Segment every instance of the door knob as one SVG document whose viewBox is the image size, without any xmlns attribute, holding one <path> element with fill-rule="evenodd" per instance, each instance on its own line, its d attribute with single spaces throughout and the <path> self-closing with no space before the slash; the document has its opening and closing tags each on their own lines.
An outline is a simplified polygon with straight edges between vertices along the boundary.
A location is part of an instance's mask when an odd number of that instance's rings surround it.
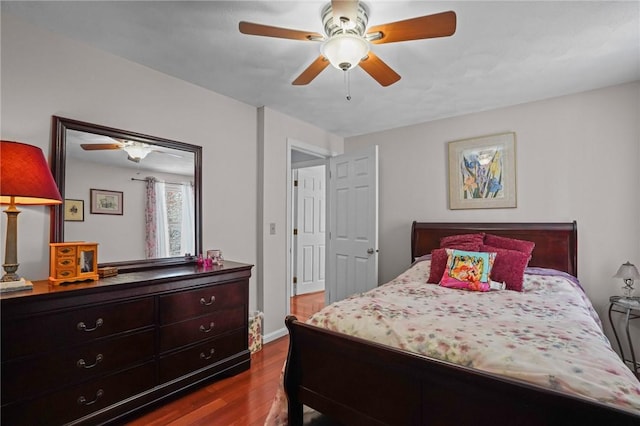
<svg viewBox="0 0 640 426">
<path fill-rule="evenodd" d="M 376 252 L 378 251 L 373 249 L 374 248 L 370 248 L 366 251 L 368 252 L 366 253 L 370 255 L 375 253 Z"/>
</svg>

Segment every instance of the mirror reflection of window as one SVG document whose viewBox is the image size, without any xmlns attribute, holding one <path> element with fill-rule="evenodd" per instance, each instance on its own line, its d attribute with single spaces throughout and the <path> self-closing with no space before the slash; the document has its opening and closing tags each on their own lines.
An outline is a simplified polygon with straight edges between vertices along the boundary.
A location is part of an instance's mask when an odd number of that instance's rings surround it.
<svg viewBox="0 0 640 426">
<path fill-rule="evenodd" d="M 193 186 L 190 182 L 174 183 L 160 181 L 152 177 L 147 177 L 147 196 L 146 215 L 147 223 L 146 242 L 148 258 L 161 257 L 182 256 L 188 253 L 195 253 L 194 202 Z"/>
<path fill-rule="evenodd" d="M 94 252 L 90 250 L 88 251 L 81 251 L 80 254 L 81 272 L 83 273 L 92 272 L 93 270 L 94 256 Z"/>
<path fill-rule="evenodd" d="M 188 219 L 193 217 L 193 191 L 192 187 L 189 183 L 175 184 L 166 183 L 165 186 L 165 194 L 167 214 L 168 246 L 168 256 L 181 256 L 188 252 L 194 253 L 193 249 L 194 245 L 193 236 L 194 233 L 192 221 Z"/>
</svg>

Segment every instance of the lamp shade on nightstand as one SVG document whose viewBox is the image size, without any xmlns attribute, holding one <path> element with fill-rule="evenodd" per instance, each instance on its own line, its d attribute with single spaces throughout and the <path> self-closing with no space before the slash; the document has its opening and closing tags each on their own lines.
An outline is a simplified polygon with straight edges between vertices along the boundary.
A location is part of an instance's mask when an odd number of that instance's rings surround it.
<svg viewBox="0 0 640 426">
<path fill-rule="evenodd" d="M 7 215 L 7 232 L 4 269 L 5 274 L 0 281 L 5 282 L 16 282 L 20 280 L 16 272 L 18 268 L 17 255 L 17 216 L 20 212 L 15 205 L 48 205 L 59 204 L 63 201 L 52 175 L 43 152 L 40 148 L 19 142 L 5 141 L 0 141 L 0 204 L 6 204 L 10 206 L 4 211 Z"/>
</svg>

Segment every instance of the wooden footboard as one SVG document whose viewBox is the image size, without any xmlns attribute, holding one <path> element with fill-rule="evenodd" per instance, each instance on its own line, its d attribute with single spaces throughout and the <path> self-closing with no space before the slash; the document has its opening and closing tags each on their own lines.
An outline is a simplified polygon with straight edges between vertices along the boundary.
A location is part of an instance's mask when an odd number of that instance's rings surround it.
<svg viewBox="0 0 640 426">
<path fill-rule="evenodd" d="M 289 402 L 289 423 L 295 425 L 302 425 L 302 404 L 307 405 L 345 425 L 477 425 L 492 424 L 543 425 L 592 425 L 637 425 L 639 419 L 635 414 L 588 400 L 502 377 L 392 348 L 305 324 L 290 316 L 285 319 L 290 338 L 290 345 L 285 374 L 285 387 Z"/>
</svg>

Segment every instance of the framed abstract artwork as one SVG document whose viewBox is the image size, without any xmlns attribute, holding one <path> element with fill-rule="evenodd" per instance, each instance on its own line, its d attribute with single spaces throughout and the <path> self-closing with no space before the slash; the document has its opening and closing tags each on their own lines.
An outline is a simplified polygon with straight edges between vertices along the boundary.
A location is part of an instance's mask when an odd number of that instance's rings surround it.
<svg viewBox="0 0 640 426">
<path fill-rule="evenodd" d="M 515 151 L 516 140 L 514 132 L 505 133 L 449 142 L 448 147 L 449 169 L 449 209 L 512 208 L 516 208 L 516 174 Z"/>
</svg>

